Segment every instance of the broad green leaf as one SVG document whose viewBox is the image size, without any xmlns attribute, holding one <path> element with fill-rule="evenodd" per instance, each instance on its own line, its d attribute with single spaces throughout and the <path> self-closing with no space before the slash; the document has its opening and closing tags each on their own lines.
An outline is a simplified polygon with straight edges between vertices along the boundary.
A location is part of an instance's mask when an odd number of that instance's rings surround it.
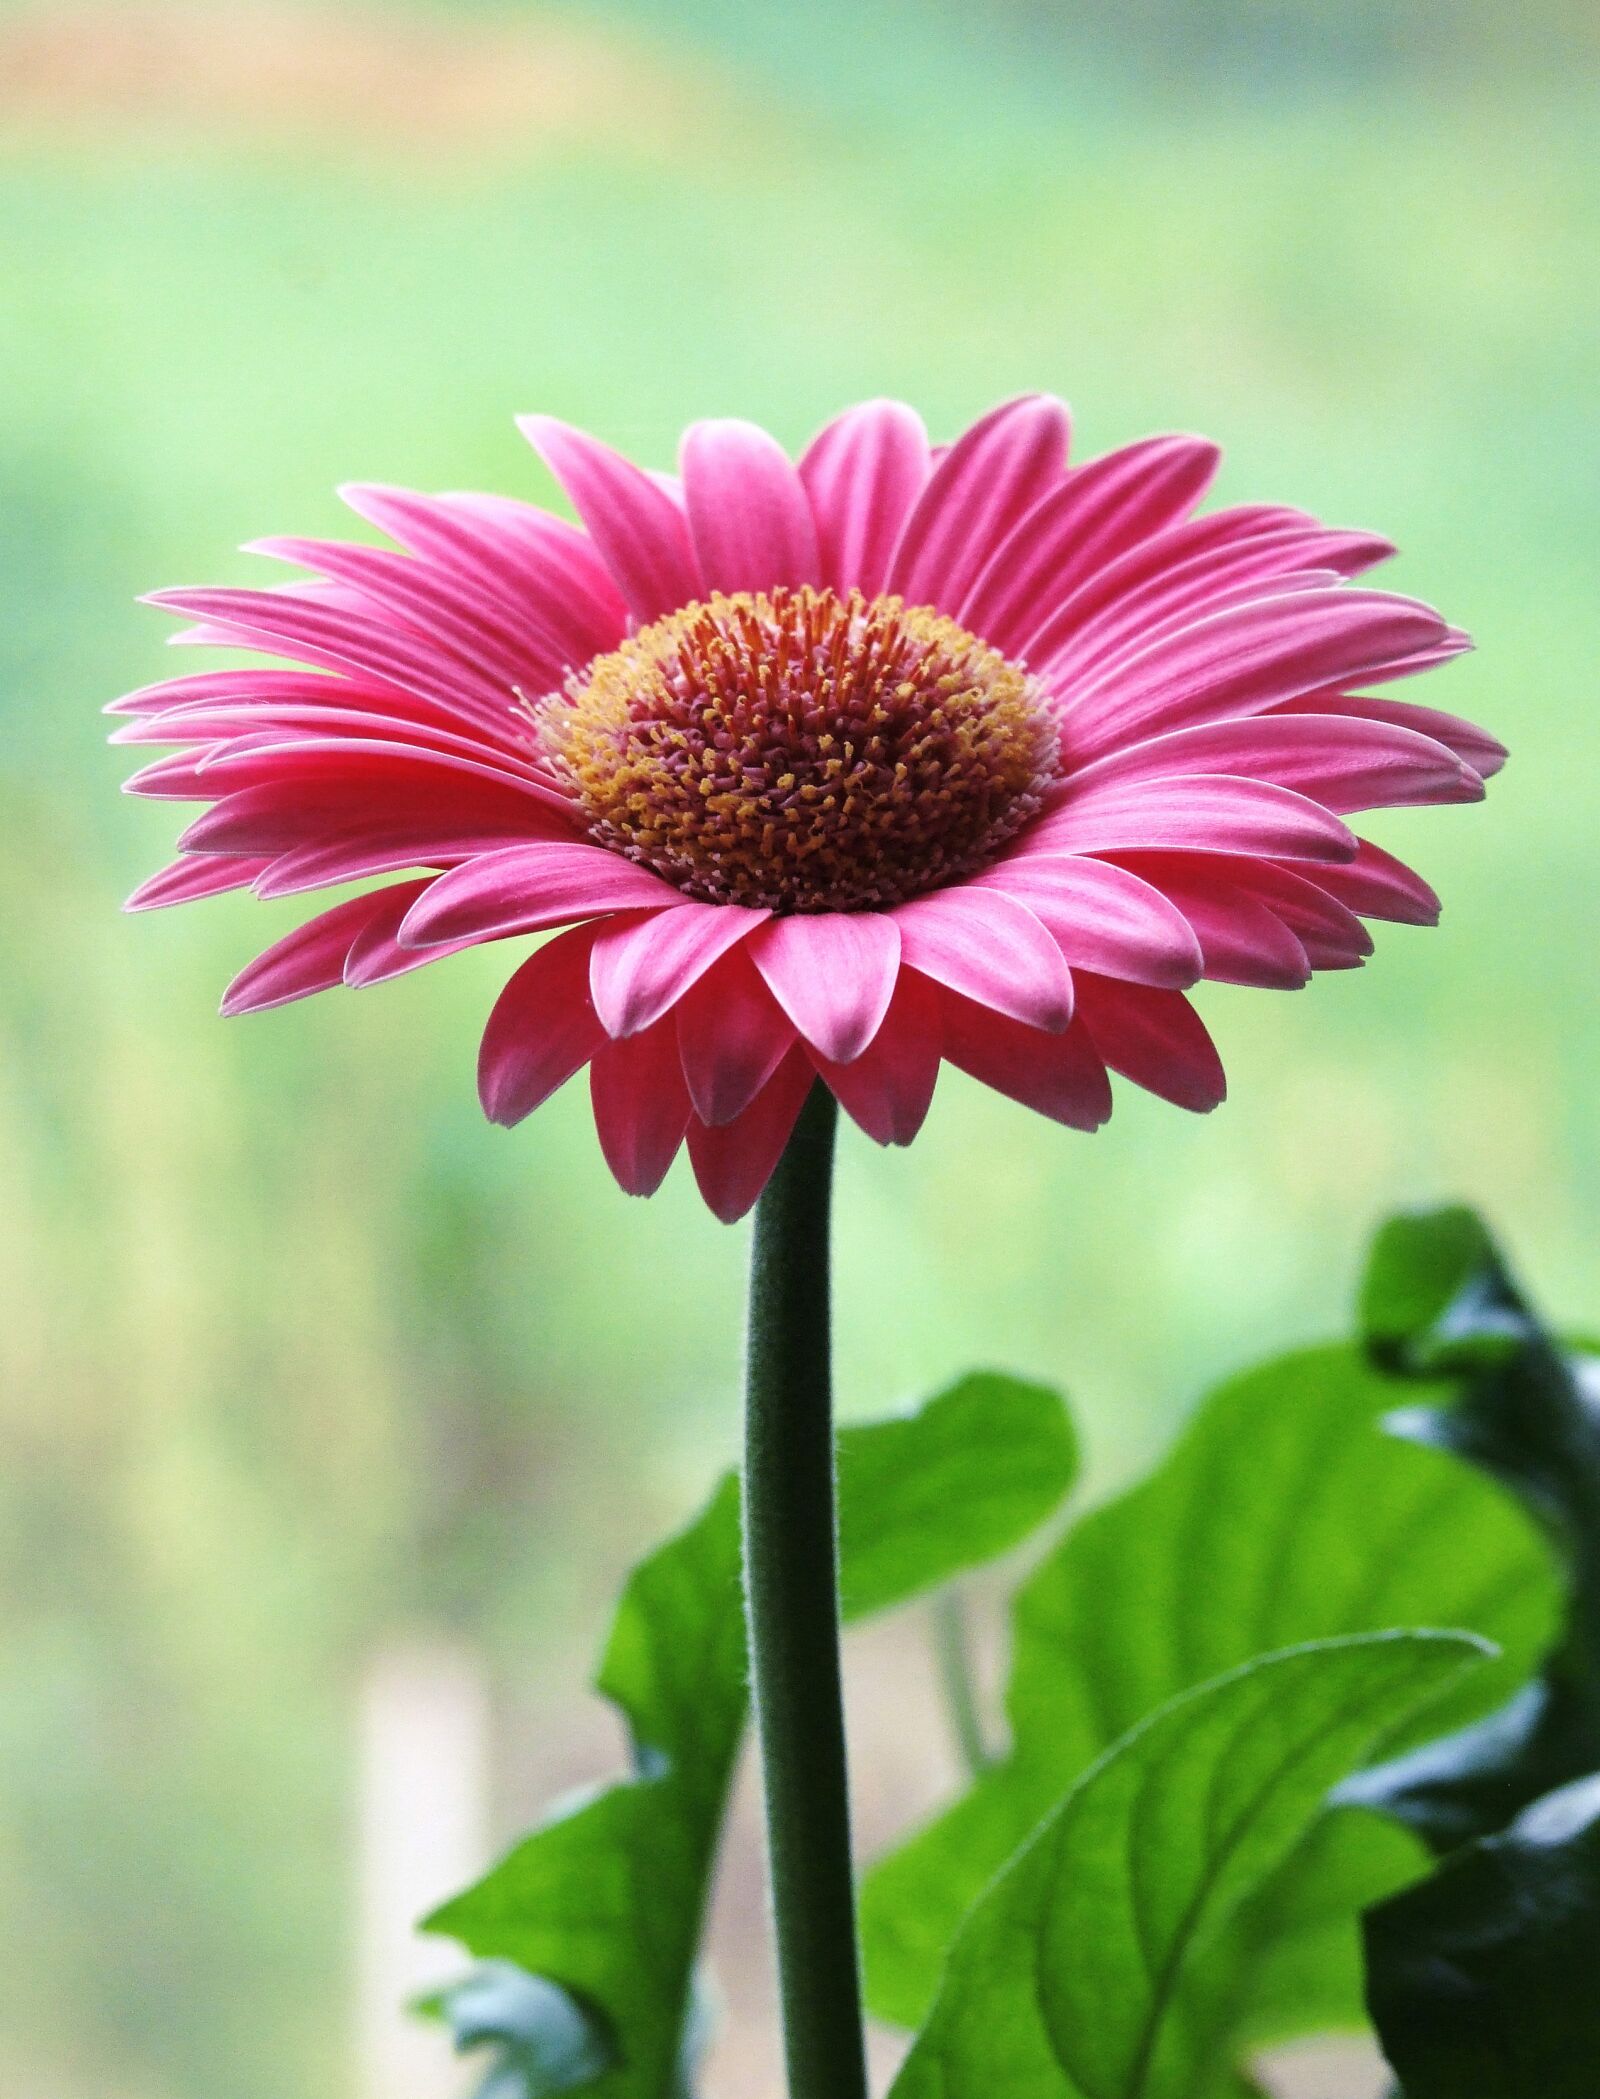
<svg viewBox="0 0 1600 2099">
<path fill-rule="evenodd" d="M 1600 2080 L 1600 1776 L 1570 1784 L 1524 1810 L 1504 1833 L 1475 1842 L 1450 1856 L 1429 1879 L 1374 1910 L 1366 1924 L 1370 2009 L 1390 2060 L 1402 2080 L 1406 2099 L 1594 2099 Z"/>
<path fill-rule="evenodd" d="M 1217 1941 L 1246 1900 L 1269 1884 L 1313 1831 L 1329 1788 L 1484 1650 L 1463 1635 L 1394 1633 L 1302 1647 L 1256 1661 L 1166 1705 L 1095 1764 L 976 1905 L 956 1940 L 932 2013 L 893 2089 L 893 2099 L 1180 2099 L 1246 2091 L 1226 2049 L 1237 1974 L 1230 1958 L 1216 1959 Z"/>
<path fill-rule="evenodd" d="M 441 1994 L 433 2007 L 451 2026 L 459 2052 L 492 2050 L 493 2062 L 474 2099 L 555 2099 L 591 2083 L 612 2064 L 612 2050 L 598 2023 L 559 1986 L 504 1962 L 487 1962 Z"/>
<path fill-rule="evenodd" d="M 626 1720 L 635 1773 L 554 1815 L 471 1888 L 432 1914 L 425 1928 L 456 1938 L 472 1953 L 553 1983 L 597 2016 L 614 2045 L 614 2059 L 581 2088 L 595 2099 L 669 2099 L 688 2090 L 684 2037 L 693 2030 L 693 1973 L 730 1776 L 747 1717 L 747 1659 L 741 1594 L 738 1484 L 729 1475 L 697 1521 L 638 1566 L 625 1587 L 596 1683 Z M 1060 1400 L 1039 1388 L 990 1373 L 966 1380 L 904 1418 L 846 1429 L 839 1439 L 842 1575 L 848 1616 L 897 1604 L 1018 1543 L 1063 1498 L 1075 1470 L 1075 1448 Z"/>
<path fill-rule="evenodd" d="M 1447 1726 L 1489 1708 L 1525 1677 L 1550 1633 L 1556 1605 L 1547 1555 L 1530 1522 L 1487 1480 L 1441 1453 L 1385 1436 L 1380 1425 L 1398 1390 L 1353 1348 L 1327 1347 L 1283 1357 L 1225 1385 L 1208 1400 L 1167 1460 L 1147 1481 L 1078 1524 L 1038 1568 L 1017 1598 L 1008 1704 L 1013 1749 L 959 1804 L 877 1868 L 864 1885 L 863 1912 L 871 2003 L 882 2016 L 913 2026 L 924 2016 L 963 1912 L 1065 1791 L 1111 1743 L 1173 1696 L 1262 1654 L 1308 1641 L 1414 1625 L 1463 1626 L 1500 1644 L 1504 1659 L 1478 1673 L 1442 1718 Z M 1242 2039 L 1264 2040 L 1361 2018 L 1357 1913 L 1417 1872 L 1418 1848 L 1404 1833 L 1349 1813 L 1317 1841 L 1313 1872 L 1273 1900 L 1271 1926 L 1241 1940 L 1235 2025 Z"/>
<path fill-rule="evenodd" d="M 1031 1533 L 1061 1503 L 1077 1472 L 1077 1443 L 1057 1392 L 992 1370 L 968 1374 L 906 1417 L 842 1433 L 840 1543 L 844 1613 L 849 1618 L 875 1611 L 933 1587 L 966 1568 L 1002 1554 Z"/>
<path fill-rule="evenodd" d="M 1480 1467 L 1514 1493 L 1547 1532 L 1567 1576 L 1568 1599 L 1564 1627 L 1537 1680 L 1485 1720 L 1362 1777 L 1347 1794 L 1404 1820 L 1439 1851 L 1501 1827 L 1531 1801 L 1600 1765 L 1600 1400 L 1594 1364 L 1559 1343 L 1531 1309 L 1481 1220 L 1468 1210 L 1450 1209 L 1393 1219 L 1375 1241 L 1362 1294 L 1363 1322 L 1369 1349 L 1398 1376 L 1424 1382 L 1418 1401 L 1391 1417 L 1396 1432 L 1449 1451 Z"/>
</svg>

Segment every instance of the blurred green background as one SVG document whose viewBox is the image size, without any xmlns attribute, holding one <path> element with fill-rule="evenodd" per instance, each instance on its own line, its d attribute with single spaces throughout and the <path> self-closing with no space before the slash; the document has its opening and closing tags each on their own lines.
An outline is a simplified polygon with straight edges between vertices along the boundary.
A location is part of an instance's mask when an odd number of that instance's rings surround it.
<svg viewBox="0 0 1600 2099">
<path fill-rule="evenodd" d="M 1595 1319 L 1600 1071 L 1593 863 L 1600 808 L 1600 171 L 1595 19 L 1581 7 L 1141 0 L 1117 13 L 1034 1 L 834 0 L 781 12 L 720 0 L 606 6 L 124 5 L 0 8 L 0 1031 L 0 2088 L 30 2099 L 344 2099 L 357 2089 L 351 2038 L 355 1708 L 371 1656 L 420 1633 L 476 1657 L 495 1693 L 501 1823 L 587 1726 L 577 1686 L 621 1567 L 688 1507 L 734 1444 L 743 1234 L 712 1223 L 680 1170 L 652 1205 L 627 1202 L 601 1169 L 581 1088 L 509 1136 L 482 1123 L 472 1087 L 476 1039 L 503 953 L 223 1026 L 215 1001 L 232 972 L 298 913 L 234 898 L 128 922 L 119 898 L 168 853 L 172 808 L 121 800 L 98 706 L 174 668 L 144 588 L 249 576 L 241 539 L 342 528 L 331 485 L 347 477 L 551 495 L 510 416 L 551 409 L 664 466 L 686 419 L 745 413 L 794 444 L 852 398 L 904 393 L 944 435 L 998 397 L 1038 385 L 1073 400 L 1084 453 L 1163 427 L 1201 428 L 1227 444 L 1224 498 L 1289 500 L 1400 540 L 1396 583 L 1439 602 L 1480 644 L 1426 695 L 1487 721 L 1515 751 L 1484 809 L 1394 816 L 1371 829 L 1417 861 L 1447 899 L 1439 932 L 1382 931 L 1374 964 L 1290 997 L 1218 989 L 1201 997 L 1231 1070 L 1233 1100 L 1204 1122 L 1130 1093 L 1094 1141 L 1059 1131 L 950 1075 L 910 1154 L 844 1146 L 839 1361 L 847 1406 L 878 1409 L 977 1359 L 1060 1378 L 1084 1417 L 1100 1486 L 1137 1463 L 1215 1371 L 1339 1322 L 1363 1236 L 1385 1207 L 1459 1194 L 1489 1209 L 1558 1313 Z M 559 1692 L 543 1734 L 522 1717 L 543 1687 Z"/>
</svg>

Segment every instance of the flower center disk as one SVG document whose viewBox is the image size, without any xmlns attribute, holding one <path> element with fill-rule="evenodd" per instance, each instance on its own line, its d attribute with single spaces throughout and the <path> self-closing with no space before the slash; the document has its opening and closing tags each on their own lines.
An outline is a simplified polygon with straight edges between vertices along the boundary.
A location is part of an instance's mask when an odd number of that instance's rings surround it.
<svg viewBox="0 0 1600 2099">
<path fill-rule="evenodd" d="M 889 906 L 975 870 L 1035 813 L 1058 764 L 1058 738 L 1048 698 L 1026 671 L 932 608 L 906 606 L 897 598 L 782 588 L 697 601 L 644 628 L 541 705 L 537 716 L 545 754 L 572 793 L 595 840 L 658 873 L 692 898 L 788 912 Z"/>
</svg>

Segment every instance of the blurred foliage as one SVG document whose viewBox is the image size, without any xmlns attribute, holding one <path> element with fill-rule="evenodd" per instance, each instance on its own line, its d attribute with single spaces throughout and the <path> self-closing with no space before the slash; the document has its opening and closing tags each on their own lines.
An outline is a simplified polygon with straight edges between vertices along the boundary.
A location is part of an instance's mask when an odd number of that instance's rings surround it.
<svg viewBox="0 0 1600 2099">
<path fill-rule="evenodd" d="M 523 1676 L 551 1667 L 551 1624 L 599 1622 L 599 1596 L 732 1440 L 743 1239 L 712 1224 L 680 1177 L 649 1207 L 609 1186 L 577 1091 L 510 1137 L 482 1125 L 472 1091 L 475 1035 L 506 958 L 464 957 L 402 983 L 220 1026 L 221 985 L 294 911 L 235 899 L 125 923 L 116 902 L 168 850 L 173 812 L 115 800 L 124 761 L 101 747 L 100 700 L 161 674 L 163 621 L 131 600 L 154 584 L 246 577 L 233 545 L 260 532 L 341 530 L 332 484 L 353 477 L 549 493 L 508 419 L 543 406 L 664 464 L 693 414 L 751 413 L 795 443 L 846 399 L 901 391 L 943 432 L 1010 389 L 1053 386 L 1078 403 L 1085 450 L 1165 425 L 1206 428 L 1229 444 L 1224 495 L 1292 499 L 1400 539 L 1399 583 L 1441 601 L 1481 644 L 1436 690 L 1510 741 L 1515 763 L 1481 812 L 1396 814 L 1374 830 L 1417 859 L 1448 900 L 1439 933 L 1385 932 L 1372 967 L 1287 1000 L 1220 990 L 1204 999 L 1231 1068 L 1235 1103 L 1204 1123 L 1129 1094 L 1092 1144 L 950 1079 L 912 1154 L 847 1144 L 841 1179 L 840 1371 L 850 1405 L 879 1407 L 976 1355 L 1062 1367 L 1111 1474 L 1163 1436 L 1145 1393 L 1187 1394 L 1253 1343 L 1331 1321 L 1364 1226 L 1378 1207 L 1455 1192 L 1491 1203 L 1562 1313 L 1600 1228 L 1600 1024 L 1575 901 L 1588 895 L 1600 798 L 1596 243 L 1600 214 L 1593 75 L 1545 65 L 1565 17 L 1552 5 L 1516 64 L 1477 8 L 1453 16 L 1449 47 L 1353 68 L 1337 27 L 1378 19 L 1362 0 L 1316 11 L 1328 64 L 1236 64 L 1148 5 L 1149 77 L 1022 0 L 956 23 L 931 4 L 776 11 L 662 5 L 573 15 L 639 56 L 560 111 L 415 150 L 407 103 L 310 107 L 293 143 L 249 128 L 250 75 L 208 128 L 163 119 L 159 67 L 125 109 L 0 127 L 0 222 L 9 290 L 0 330 L 0 1441 L 0 2029 L 77 2099 L 328 2099 L 344 2090 L 351 1676 L 374 1637 L 417 1619 L 457 1627 Z M 538 9 L 460 6 L 460 35 L 543 36 Z M 190 11 L 218 82 L 252 9 Z M 410 15 L 369 2 L 345 17 L 404 54 Z M 1303 15 L 1262 1 L 1252 52 Z"/>
</svg>

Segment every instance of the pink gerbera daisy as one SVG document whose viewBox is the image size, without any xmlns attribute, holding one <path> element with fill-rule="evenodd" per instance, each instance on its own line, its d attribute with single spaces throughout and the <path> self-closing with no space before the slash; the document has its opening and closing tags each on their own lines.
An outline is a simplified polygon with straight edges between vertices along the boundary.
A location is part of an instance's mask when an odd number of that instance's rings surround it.
<svg viewBox="0 0 1600 2099">
<path fill-rule="evenodd" d="M 1427 605 L 1348 581 L 1393 551 L 1385 540 L 1264 504 L 1194 515 L 1219 455 L 1199 438 L 1161 436 L 1070 467 L 1066 408 L 1034 395 L 1001 405 L 940 451 L 907 406 L 870 402 L 831 422 L 796 463 L 753 424 L 704 421 L 685 435 L 679 480 L 644 471 L 591 437 L 542 416 L 522 425 L 573 503 L 581 527 L 506 498 L 351 486 L 345 500 L 403 549 L 289 538 L 253 548 L 315 573 L 278 589 L 178 588 L 153 599 L 197 622 L 176 638 L 297 661 L 176 678 L 119 700 L 119 741 L 183 746 L 129 782 L 136 793 L 210 802 L 180 839 L 181 856 L 129 900 L 138 909 L 250 886 L 266 898 L 405 873 L 329 908 L 259 956 L 226 993 L 228 1014 L 273 1006 L 337 984 L 370 985 L 468 945 L 562 928 L 517 967 L 489 1018 L 479 1065 L 485 1112 L 512 1125 L 588 1064 L 599 1140 L 624 1189 L 652 1192 L 685 1139 L 706 1201 L 729 1220 L 754 1203 L 817 1076 L 873 1139 L 907 1144 L 924 1121 L 942 1058 L 1063 1124 L 1093 1130 L 1111 1111 L 1108 1067 L 1185 1108 L 1210 1109 L 1225 1090 L 1218 1055 L 1183 991 L 1202 977 L 1279 988 L 1361 962 L 1372 946 L 1363 918 L 1432 922 L 1438 899 L 1414 873 L 1346 828 L 1345 816 L 1373 806 L 1476 800 L 1503 749 L 1459 718 L 1356 691 L 1436 665 L 1467 646 Z"/>
</svg>

